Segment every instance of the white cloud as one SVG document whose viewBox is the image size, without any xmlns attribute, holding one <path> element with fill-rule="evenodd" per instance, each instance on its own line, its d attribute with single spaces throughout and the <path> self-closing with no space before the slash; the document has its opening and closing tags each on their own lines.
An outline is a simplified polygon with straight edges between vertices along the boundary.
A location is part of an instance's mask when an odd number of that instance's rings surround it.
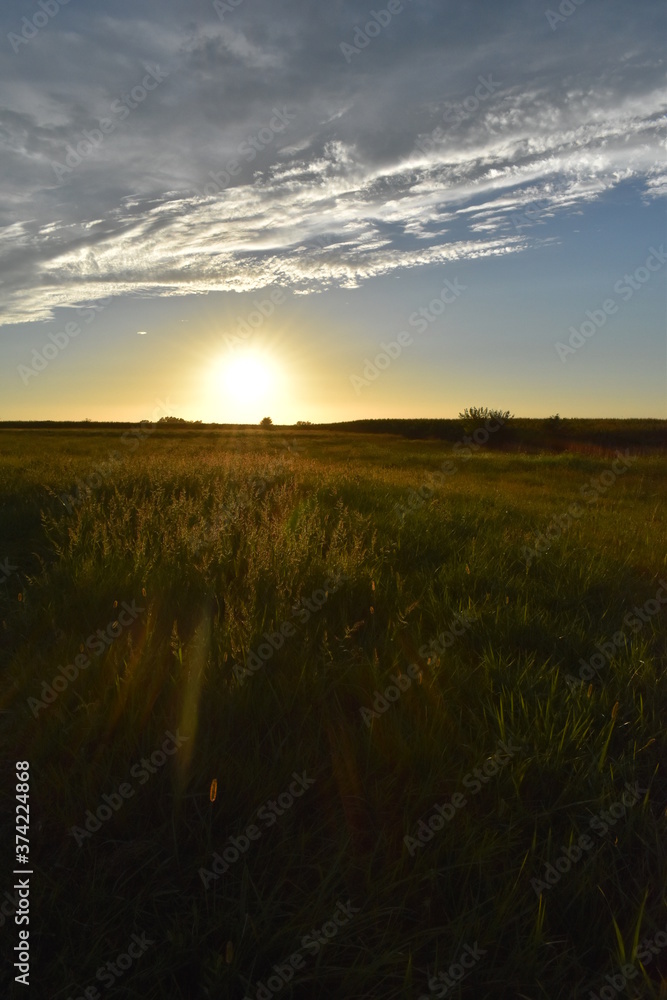
<svg viewBox="0 0 667 1000">
<path fill-rule="evenodd" d="M 0 182 L 0 263 L 3 273 L 0 325 L 50 319 L 58 308 L 127 293 L 178 295 L 223 290 L 249 291 L 277 281 L 304 295 L 332 286 L 353 287 L 374 276 L 432 264 L 522 251 L 550 240 L 549 223 L 559 213 L 574 213 L 624 181 L 634 181 L 650 200 L 667 195 L 664 155 L 665 97 L 660 85 L 661 61 L 647 50 L 653 42 L 649 17 L 644 19 L 645 45 L 630 44 L 610 16 L 605 47 L 591 48 L 583 16 L 576 35 L 551 37 L 530 48 L 524 5 L 509 3 L 500 27 L 491 23 L 485 44 L 453 36 L 453 22 L 435 5 L 416 6 L 400 32 L 385 36 L 349 68 L 330 39 L 337 22 L 327 7 L 304 16 L 298 4 L 286 3 L 282 21 L 237 8 L 227 23 L 194 24 L 189 9 L 175 2 L 158 26 L 130 11 L 112 18 L 72 9 L 24 57 L 0 73 L 5 109 L 0 108 L 0 151 L 6 164 Z M 76 143 L 113 99 L 138 80 L 137 71 L 146 62 L 163 64 L 169 79 L 61 185 L 50 166 L 70 141 Z M 444 112 L 474 92 L 477 72 L 490 72 L 493 63 L 504 67 L 500 89 L 456 128 L 443 121 Z M 243 137 L 260 135 L 276 104 L 297 109 L 295 120 L 252 158 L 238 154 Z M 230 185 L 208 199 L 194 195 L 209 175 L 235 156 L 241 168 Z M 444 138 L 420 152 L 415 142 L 443 126 Z M 531 227 L 517 229 L 515 216 L 530 209 Z M 303 246 L 321 236 L 325 246 Z"/>
</svg>

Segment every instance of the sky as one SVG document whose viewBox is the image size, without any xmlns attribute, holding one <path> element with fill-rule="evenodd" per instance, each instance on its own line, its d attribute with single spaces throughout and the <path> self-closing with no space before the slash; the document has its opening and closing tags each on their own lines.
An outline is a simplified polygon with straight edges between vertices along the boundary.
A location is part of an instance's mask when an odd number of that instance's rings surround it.
<svg viewBox="0 0 667 1000">
<path fill-rule="evenodd" d="M 310 4 L 303 0 L 7 1 L 0 13 L 0 419 L 138 420 L 170 415 L 208 422 L 323 422 L 373 417 L 454 417 L 467 405 L 498 407 L 526 417 L 667 417 L 666 45 L 667 7 L 655 0 L 504 0 L 334 0 Z"/>
</svg>

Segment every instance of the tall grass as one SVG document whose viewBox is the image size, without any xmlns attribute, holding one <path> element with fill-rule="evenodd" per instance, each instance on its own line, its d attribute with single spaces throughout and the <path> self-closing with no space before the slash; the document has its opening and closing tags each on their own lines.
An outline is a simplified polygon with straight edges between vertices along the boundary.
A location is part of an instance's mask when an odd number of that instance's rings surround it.
<svg viewBox="0 0 667 1000">
<path fill-rule="evenodd" d="M 479 452 L 444 482 L 434 477 L 450 445 L 306 431 L 289 451 L 275 432 L 177 434 L 161 430 L 123 458 L 115 473 L 68 512 L 65 497 L 118 442 L 115 433 L 76 436 L 4 431 L 0 437 L 0 553 L 18 568 L 0 585 L 0 636 L 3 645 L 1 734 L 6 758 L 31 762 L 31 932 L 37 993 L 58 1000 L 80 996 L 137 932 L 155 941 L 105 995 L 152 998 L 255 998 L 259 986 L 299 948 L 305 960 L 279 997 L 393 998 L 435 996 L 427 982 L 475 943 L 485 954 L 447 997 L 557 999 L 597 994 L 625 963 L 638 971 L 624 996 L 664 998 L 667 948 L 642 965 L 636 947 L 666 927 L 665 719 L 667 703 L 665 606 L 634 632 L 622 619 L 654 597 L 667 573 L 664 457 L 643 457 L 592 504 L 582 500 L 581 488 L 609 468 L 609 458 Z M 134 599 L 142 611 L 36 718 L 27 703 Z M 136 793 L 80 845 L 70 831 L 126 781 Z M 262 833 L 208 888 L 199 872 L 254 822 Z M 585 511 L 528 566 L 520 553 L 576 500 Z M 256 812 L 288 789 L 294 772 L 314 778 L 316 784 L 265 828 Z M 535 880 L 586 832 L 595 845 L 550 887 L 538 892 Z M 300 942 L 349 900 L 359 911 L 313 956 Z M 405 840 L 458 792 L 467 803 L 420 847 L 410 851 Z M 130 771 L 177 730 L 188 740 L 141 785 Z M 621 798 L 626 782 L 649 790 L 601 835 L 589 821 Z M 463 781 L 497 753 L 499 740 L 518 749 L 474 794 Z M 579 684 L 580 663 L 621 630 L 625 640 L 591 679 Z M 294 631 L 249 677 L 239 678 L 264 642 L 288 621 Z M 459 616 L 471 623 L 443 652 L 419 653 Z M 406 689 L 366 724 L 363 715 L 398 677 Z M 426 482 L 428 499 L 404 515 L 397 509 Z M 0 933 L 13 946 L 16 929 L 8 918 Z M 3 794 L 3 816 L 13 817 L 12 791 Z M 343 583 L 321 595 L 336 573 Z"/>
</svg>

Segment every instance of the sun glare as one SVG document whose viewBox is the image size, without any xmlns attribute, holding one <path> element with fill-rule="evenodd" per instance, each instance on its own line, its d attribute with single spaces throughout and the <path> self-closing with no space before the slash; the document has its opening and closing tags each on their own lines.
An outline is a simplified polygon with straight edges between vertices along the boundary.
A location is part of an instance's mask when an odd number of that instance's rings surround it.
<svg viewBox="0 0 667 1000">
<path fill-rule="evenodd" d="M 208 379 L 212 402 L 219 419 L 243 422 L 254 422 L 275 406 L 280 406 L 284 396 L 283 374 L 280 367 L 268 352 L 255 349 L 227 354 L 212 364 L 208 371 Z"/>
<path fill-rule="evenodd" d="M 245 355 L 232 358 L 221 366 L 221 383 L 226 395 L 230 396 L 237 401 L 261 401 L 273 386 L 275 381 L 271 367 L 264 359 L 253 355 Z"/>
</svg>

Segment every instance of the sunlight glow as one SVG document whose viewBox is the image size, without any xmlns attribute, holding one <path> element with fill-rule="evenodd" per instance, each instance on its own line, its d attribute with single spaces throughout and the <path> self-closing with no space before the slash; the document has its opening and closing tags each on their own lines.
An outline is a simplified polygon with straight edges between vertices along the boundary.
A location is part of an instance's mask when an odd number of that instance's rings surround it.
<svg viewBox="0 0 667 1000">
<path fill-rule="evenodd" d="M 285 380 L 281 365 L 275 360 L 270 351 L 257 348 L 249 348 L 244 350 L 230 351 L 217 359 L 207 367 L 207 378 L 211 403 L 215 400 L 216 419 L 235 422 L 257 422 L 262 416 L 269 415 L 277 408 L 284 406 L 285 396 Z"/>
<path fill-rule="evenodd" d="M 233 356 L 221 366 L 222 386 L 226 394 L 240 402 L 247 401 L 260 401 L 265 397 L 274 383 L 274 375 L 267 361 L 255 354 L 247 354 Z"/>
</svg>

